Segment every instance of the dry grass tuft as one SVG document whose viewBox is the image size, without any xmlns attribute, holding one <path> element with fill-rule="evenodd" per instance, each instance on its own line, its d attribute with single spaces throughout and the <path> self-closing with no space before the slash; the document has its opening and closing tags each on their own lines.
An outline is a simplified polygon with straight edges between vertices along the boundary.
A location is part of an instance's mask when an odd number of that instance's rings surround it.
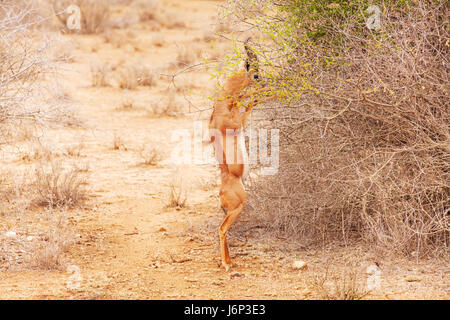
<svg viewBox="0 0 450 320">
<path fill-rule="evenodd" d="M 163 47 L 165 44 L 166 43 L 165 38 L 161 33 L 157 33 L 159 34 L 155 34 L 152 38 L 152 45 L 158 47 Z"/>
<path fill-rule="evenodd" d="M 113 141 L 113 150 L 121 150 L 126 151 L 127 149 L 125 145 L 123 140 L 122 139 L 120 135 L 114 134 Z"/>
<path fill-rule="evenodd" d="M 154 116 L 159 117 L 173 117 L 178 116 L 181 109 L 180 103 L 176 101 L 176 96 L 175 92 L 171 91 L 169 91 L 167 95 L 157 104 L 153 104 L 151 110 L 150 112 L 149 110 L 149 116 L 154 117 Z"/>
<path fill-rule="evenodd" d="M 121 103 L 122 104 L 114 109 L 117 111 L 129 111 L 135 109 L 135 104 L 133 99 L 129 98 L 127 98 Z"/>
<path fill-rule="evenodd" d="M 139 66 L 137 69 L 137 77 L 139 85 L 143 86 L 150 87 L 154 86 L 156 83 L 156 78 L 154 73 L 149 67 L 145 66 Z"/>
<path fill-rule="evenodd" d="M 114 47 L 118 49 L 122 47 L 129 42 L 129 37 L 128 37 L 123 34 L 119 32 L 111 31 L 106 31 L 103 35 L 103 39 L 104 43 L 108 43 L 112 45 Z"/>
<path fill-rule="evenodd" d="M 36 161 L 40 160 L 49 161 L 55 157 L 56 156 L 55 154 L 48 145 L 37 142 L 38 143 L 34 143 L 29 153 L 26 153 L 20 158 L 24 161 L 29 162 Z"/>
<path fill-rule="evenodd" d="M 169 185 L 170 190 L 169 197 L 168 201 L 166 206 L 169 208 L 184 208 L 186 207 L 187 199 L 187 192 L 186 188 L 183 183 L 182 176 L 178 176 L 173 178 Z"/>
<path fill-rule="evenodd" d="M 87 182 L 84 170 L 77 167 L 68 168 L 64 168 L 60 162 L 53 161 L 47 166 L 42 165 L 35 169 L 35 180 L 33 184 L 37 195 L 34 201 L 35 205 L 56 208 L 66 207 L 71 208 L 82 205 L 87 199 L 87 192 L 85 186 Z"/>
<path fill-rule="evenodd" d="M 142 22 L 155 21 L 158 16 L 160 13 L 160 5 L 159 1 L 153 0 L 138 0 L 133 2 L 133 5 L 135 8 L 139 17 L 139 21 Z"/>
<path fill-rule="evenodd" d="M 81 156 L 81 152 L 85 146 L 83 142 L 81 142 L 79 143 L 70 145 L 65 148 L 66 152 L 64 153 L 68 156 L 73 157 L 79 157 Z"/>
<path fill-rule="evenodd" d="M 167 13 L 162 13 L 158 15 L 156 19 L 160 26 L 169 29 L 181 29 L 186 28 L 186 23 L 180 18 L 179 13 L 175 12 L 165 12 Z"/>
<path fill-rule="evenodd" d="M 121 89 L 125 89 L 132 90 L 137 88 L 139 84 L 139 83 L 136 72 L 136 68 L 132 67 L 127 67 L 122 69 L 119 73 L 119 86 Z"/>
<path fill-rule="evenodd" d="M 202 51 L 201 47 L 197 46 L 191 46 L 189 47 L 184 47 L 178 48 L 178 50 L 175 65 L 178 67 L 186 67 L 193 64 L 199 60 L 202 56 Z"/>
<path fill-rule="evenodd" d="M 330 300 L 359 300 L 368 294 L 361 276 L 361 274 L 353 265 L 348 265 L 340 272 L 331 272 L 328 265 L 323 272 L 315 274 L 313 279 L 308 283 L 312 290 L 319 293 L 321 299 Z"/>
<path fill-rule="evenodd" d="M 39 213 L 39 219 L 36 219 L 35 214 L 33 220 L 29 220 L 30 215 L 26 214 L 22 212 L 13 219 L 14 226 L 9 231 L 13 234 L 7 237 L 4 232 L 0 232 L 0 270 L 5 271 L 13 271 L 28 269 L 55 270 L 62 270 L 67 262 L 64 257 L 65 252 L 75 243 L 75 238 L 72 227 L 69 225 L 68 214 L 66 211 L 56 211 L 51 209 Z M 24 222 L 34 222 L 24 228 Z"/>
<path fill-rule="evenodd" d="M 39 241 L 35 244 L 36 248 L 30 254 L 30 261 L 29 263 L 32 268 L 36 268 L 44 270 L 62 270 L 66 264 L 64 258 L 64 254 L 75 242 L 73 233 L 67 222 L 67 213 L 63 212 L 50 212 L 54 217 L 50 218 L 50 226 L 46 232 L 43 241 Z"/>
<path fill-rule="evenodd" d="M 24 176 L 20 175 L 16 172 L 2 170 L 0 176 L 0 216 L 4 216 L 12 214 L 18 214 L 23 212 L 28 209 L 31 203 L 30 191 Z"/>
<path fill-rule="evenodd" d="M 149 147 L 145 145 L 143 145 L 139 150 L 139 155 L 142 160 L 142 164 L 150 166 L 155 166 L 162 160 L 162 156 L 161 151 L 159 148 L 155 147 Z"/>
<path fill-rule="evenodd" d="M 144 23 L 150 27 L 154 31 L 159 31 L 160 27 L 163 27 L 168 29 L 185 28 L 186 26 L 185 22 L 180 18 L 178 13 L 174 12 L 166 12 L 159 2 L 155 0 L 138 0 L 133 3 L 133 5 L 141 23 Z"/>
<path fill-rule="evenodd" d="M 119 72 L 119 87 L 122 89 L 126 89 L 131 90 L 135 89 L 139 86 L 145 86 L 150 87 L 155 85 L 155 76 L 153 71 L 149 67 L 140 65 L 133 65 L 131 66 L 126 66 L 122 68 Z"/>
<path fill-rule="evenodd" d="M 108 81 L 109 75 L 111 71 L 111 66 L 106 63 L 102 63 L 104 64 L 92 65 L 91 66 L 92 86 L 95 87 L 106 87 L 110 85 Z"/>
</svg>

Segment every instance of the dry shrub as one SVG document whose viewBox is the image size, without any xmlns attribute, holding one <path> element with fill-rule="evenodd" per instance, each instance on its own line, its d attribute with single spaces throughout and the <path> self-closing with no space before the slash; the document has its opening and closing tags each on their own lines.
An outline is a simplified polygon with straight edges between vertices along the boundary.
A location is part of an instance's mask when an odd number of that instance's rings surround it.
<svg viewBox="0 0 450 320">
<path fill-rule="evenodd" d="M 144 86 L 150 87 L 155 85 L 156 81 L 154 71 L 152 71 L 149 67 L 145 66 L 139 66 L 136 71 L 137 77 L 139 84 L 139 85 Z"/>
<path fill-rule="evenodd" d="M 149 25 L 153 31 L 159 31 L 160 27 L 164 27 L 170 29 L 181 28 L 185 28 L 186 24 L 182 20 L 176 12 L 166 12 L 160 4 L 159 1 L 153 0 L 138 0 L 133 3 L 133 5 L 141 23 L 145 23 Z"/>
<path fill-rule="evenodd" d="M 81 156 L 81 152 L 85 146 L 86 145 L 82 142 L 79 143 L 70 145 L 65 148 L 66 152 L 64 153 L 68 156 L 73 157 L 79 157 Z"/>
<path fill-rule="evenodd" d="M 103 36 L 103 40 L 105 43 L 109 43 L 113 46 L 118 49 L 120 48 L 127 43 L 130 38 L 119 32 L 110 31 L 106 31 Z"/>
<path fill-rule="evenodd" d="M 172 117 L 177 116 L 181 109 L 180 103 L 176 101 L 176 95 L 173 91 L 169 91 L 167 95 L 158 103 L 152 105 L 152 109 L 149 113 L 150 116 L 165 117 Z"/>
<path fill-rule="evenodd" d="M 110 4 L 108 0 L 49 0 L 58 18 L 66 28 L 68 32 L 80 32 L 86 34 L 95 34 L 103 32 L 109 26 L 110 10 Z M 71 5 L 77 5 L 80 9 L 80 18 L 81 30 L 71 30 L 67 28 L 67 22 L 69 14 L 64 11 Z"/>
<path fill-rule="evenodd" d="M 159 15 L 157 20 L 159 24 L 163 27 L 170 29 L 179 29 L 186 28 L 186 24 L 180 17 L 178 13 L 174 12 L 168 12 L 163 15 Z"/>
<path fill-rule="evenodd" d="M 61 88 L 54 80 L 59 60 L 51 55 L 52 50 L 56 39 L 50 36 L 37 34 L 30 27 L 39 25 L 41 18 L 34 10 L 31 5 L 26 5 L 22 2 L 11 2 L 0 2 L 0 145 L 13 143 L 21 130 L 29 125 L 38 125 L 64 122 L 69 115 L 62 100 L 52 98 L 60 95 Z M 15 137 L 9 140 L 8 135 Z"/>
<path fill-rule="evenodd" d="M 91 65 L 92 87 L 105 87 L 109 86 L 108 80 L 111 69 L 110 65 L 106 63 L 103 63 L 95 65 Z"/>
<path fill-rule="evenodd" d="M 86 181 L 85 171 L 77 167 L 68 168 L 64 168 L 60 162 L 53 161 L 47 166 L 42 165 L 36 168 L 35 173 L 35 180 L 34 185 L 37 195 L 34 203 L 39 206 L 44 206 L 52 208 L 65 207 L 73 208 L 82 205 L 87 198 L 87 192 L 85 187 Z"/>
<path fill-rule="evenodd" d="M 47 211 L 39 213 L 39 220 L 33 220 L 33 223 L 24 227 L 24 212 L 20 213 L 21 218 L 16 216 L 13 236 L 5 236 L 5 233 L 0 233 L 0 270 L 13 271 L 28 269 L 57 270 L 62 270 L 66 263 L 64 257 L 64 253 L 75 243 L 73 231 L 68 222 L 68 213 L 64 211 L 45 210 Z"/>
<path fill-rule="evenodd" d="M 132 98 L 126 98 L 122 103 L 120 106 L 116 107 L 115 111 L 127 111 L 131 110 L 135 108 L 135 104 Z"/>
<path fill-rule="evenodd" d="M 155 20 L 160 12 L 160 6 L 159 1 L 153 0 L 140 0 L 132 2 L 135 8 L 139 17 L 139 21 L 142 22 L 146 22 L 150 21 Z"/>
<path fill-rule="evenodd" d="M 62 258 L 63 248 L 59 244 L 58 240 L 52 238 L 47 241 L 41 246 L 37 248 L 33 255 L 33 261 L 32 263 L 36 268 L 46 270 L 56 270 L 61 269 L 62 263 L 63 265 Z"/>
<path fill-rule="evenodd" d="M 47 145 L 42 143 L 39 141 L 32 145 L 30 152 L 25 153 L 21 158 L 24 161 L 30 161 L 28 162 L 40 160 L 49 161 L 55 157 L 54 151 Z"/>
<path fill-rule="evenodd" d="M 17 270 L 35 268 L 48 270 L 59 269 L 64 265 L 63 254 L 73 243 L 74 237 L 67 218 L 68 212 L 58 206 L 69 207 L 78 204 L 81 198 L 79 191 L 63 191 L 63 179 L 47 176 L 43 179 L 43 175 L 40 171 L 34 178 L 31 173 L 21 175 L 16 172 L 2 171 L 0 177 L 0 215 L 8 227 L 9 231 L 14 231 L 12 235 L 7 236 L 4 232 L 0 232 L 0 270 Z M 29 210 L 38 204 L 42 204 L 47 206 L 46 210 L 38 212 Z M 56 196 L 47 196 L 51 192 L 55 192 Z M 77 184 L 72 183 L 70 190 Z M 53 184 L 50 180 L 54 181 L 54 186 L 48 187 Z M 52 205 L 59 208 L 54 209 Z"/>
<path fill-rule="evenodd" d="M 359 14 L 366 9 L 362 3 L 356 14 L 339 21 L 342 11 L 314 23 L 322 23 L 315 33 L 298 27 L 295 50 L 288 53 L 289 61 L 276 60 L 275 64 L 283 63 L 283 73 L 269 80 L 279 95 L 301 93 L 300 97 L 293 97 L 289 104 L 255 113 L 265 119 L 259 125 L 280 129 L 280 166 L 278 175 L 260 178 L 251 188 L 249 198 L 254 223 L 263 226 L 269 234 L 301 242 L 308 245 L 342 241 L 346 243 L 361 239 L 395 253 L 423 256 L 447 252 L 450 241 L 449 217 L 450 203 L 450 147 L 450 110 L 448 102 L 449 82 L 448 8 L 443 1 L 432 2 L 420 0 L 412 3 L 387 2 L 382 19 L 382 29 L 378 32 L 367 29 Z M 303 16 L 301 23 L 310 24 L 309 16 Z M 290 40 L 279 35 L 277 43 Z"/>
<path fill-rule="evenodd" d="M 200 47 L 196 46 L 190 46 L 188 47 L 184 47 L 178 48 L 177 56 L 175 65 L 179 67 L 186 67 L 193 64 L 194 63 L 202 56 L 202 52 Z"/>
<path fill-rule="evenodd" d="M 182 176 L 178 174 L 170 181 L 169 186 L 170 190 L 169 197 L 167 204 L 168 209 L 169 208 L 184 208 L 186 207 L 187 199 L 187 190 L 183 182 Z"/>
<path fill-rule="evenodd" d="M 64 253 L 75 243 L 73 233 L 67 222 L 67 212 L 51 212 L 46 215 L 52 215 L 50 219 L 50 225 L 44 236 L 43 241 L 36 241 L 34 250 L 30 254 L 30 260 L 29 264 L 32 268 L 36 268 L 46 270 L 62 270 L 66 264 L 64 257 Z"/>
<path fill-rule="evenodd" d="M 36 32 L 45 20 L 33 6 L 39 1 L 0 1 L 0 150 L 4 151 L 3 147 L 13 146 L 13 154 L 16 150 L 14 145 L 22 140 L 31 140 L 35 134 L 42 138 L 52 123 L 60 126 L 79 125 L 78 119 L 66 108 L 67 96 L 56 81 L 59 59 L 54 57 L 54 45 L 57 39 L 48 33 Z M 33 255 L 38 255 L 39 251 L 34 240 L 38 238 L 44 247 L 46 241 L 52 237 L 41 237 L 41 232 L 28 237 L 29 232 L 42 221 L 42 217 L 25 222 L 28 210 L 37 196 L 37 202 L 42 202 L 37 176 L 34 180 L 34 184 L 30 184 L 30 174 L 20 174 L 22 168 L 14 166 L 15 170 L 7 173 L 2 166 L 0 174 L 0 215 L 8 217 L 7 224 L 15 219 L 12 227 L 18 234 L 3 239 L 4 234 L 0 235 L 0 269 L 11 269 L 34 266 Z M 53 150 L 39 144 L 29 155 L 24 156 L 24 160 L 49 160 L 54 157 Z M 69 206 L 77 202 L 71 200 L 60 202 Z M 43 265 L 50 266 L 55 265 L 51 263 Z"/>
<path fill-rule="evenodd" d="M 136 72 L 138 70 L 134 67 L 126 67 L 119 71 L 119 86 L 121 89 L 125 89 L 132 90 L 138 87 L 139 83 Z"/>
<path fill-rule="evenodd" d="M 110 5 L 107 0 L 79 0 L 78 2 L 81 12 L 81 20 L 82 30 L 86 33 L 90 34 L 94 33 L 98 33 L 104 31 L 107 27 L 110 15 Z"/>
<path fill-rule="evenodd" d="M 114 134 L 113 141 L 113 150 L 122 150 L 127 151 L 127 147 L 126 147 L 124 142 L 120 135 Z"/>
<path fill-rule="evenodd" d="M 362 273 L 353 265 L 347 264 L 339 271 L 330 271 L 330 266 L 328 265 L 320 272 L 315 272 L 313 279 L 309 281 L 309 286 L 313 291 L 318 292 L 321 299 L 330 300 L 359 300 L 366 296 L 368 292 L 363 281 Z"/>
<path fill-rule="evenodd" d="M 154 166 L 158 164 L 162 159 L 162 156 L 161 151 L 159 148 L 152 146 L 154 147 L 149 147 L 145 145 L 139 149 L 139 155 L 142 160 L 142 163 L 145 165 Z"/>
<path fill-rule="evenodd" d="M 0 173 L 0 216 L 11 214 L 16 214 L 20 213 L 24 211 L 30 206 L 31 202 L 30 197 L 23 196 L 29 193 L 28 186 L 26 185 L 24 177 L 15 172 L 3 170 Z"/>
<path fill-rule="evenodd" d="M 155 83 L 155 77 L 153 71 L 149 67 L 142 65 L 133 65 L 129 66 L 126 66 L 121 69 L 119 73 L 119 87 L 122 89 L 127 89 L 132 90 L 140 86 L 145 86 L 152 87 Z"/>
</svg>

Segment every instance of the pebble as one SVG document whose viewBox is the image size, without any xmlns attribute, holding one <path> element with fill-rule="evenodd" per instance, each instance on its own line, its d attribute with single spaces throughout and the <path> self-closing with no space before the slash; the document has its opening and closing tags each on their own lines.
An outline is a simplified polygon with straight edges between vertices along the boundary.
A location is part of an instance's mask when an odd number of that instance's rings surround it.
<svg viewBox="0 0 450 320">
<path fill-rule="evenodd" d="M 6 233 L 5 231 L 5 236 L 8 238 L 16 238 L 17 236 L 16 232 L 12 231 L 7 231 Z"/>
<path fill-rule="evenodd" d="M 234 272 L 230 274 L 230 279 L 238 277 L 243 277 L 244 275 L 238 272 Z"/>
<path fill-rule="evenodd" d="M 297 260 L 293 262 L 292 267 L 297 270 L 303 270 L 307 269 L 307 265 L 306 262 L 305 262 L 301 260 Z"/>
</svg>

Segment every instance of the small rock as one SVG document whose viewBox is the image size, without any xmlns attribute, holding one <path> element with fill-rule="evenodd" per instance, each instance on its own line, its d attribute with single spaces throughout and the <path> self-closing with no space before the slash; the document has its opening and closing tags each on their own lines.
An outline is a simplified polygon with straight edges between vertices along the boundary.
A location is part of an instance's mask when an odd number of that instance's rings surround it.
<svg viewBox="0 0 450 320">
<path fill-rule="evenodd" d="M 28 241 L 32 241 L 33 239 L 33 237 L 31 236 L 29 236 L 25 239 Z"/>
<path fill-rule="evenodd" d="M 163 227 L 162 227 L 157 231 L 162 232 L 166 232 L 167 230 Z"/>
<path fill-rule="evenodd" d="M 212 283 L 214 285 L 219 286 L 223 286 L 224 285 L 222 281 L 217 280 L 213 280 Z"/>
<path fill-rule="evenodd" d="M 303 270 L 307 269 L 307 265 L 306 262 L 305 262 L 301 260 L 297 260 L 293 262 L 292 267 L 294 269 L 299 270 Z"/>
<path fill-rule="evenodd" d="M 12 231 L 7 231 L 5 234 L 6 237 L 9 238 L 16 238 L 17 236 L 16 232 Z"/>
<path fill-rule="evenodd" d="M 414 276 L 407 276 L 405 279 L 406 282 L 419 282 L 421 281 L 420 277 Z"/>
<path fill-rule="evenodd" d="M 381 274 L 381 270 L 377 265 L 373 264 L 371 265 L 369 265 L 366 270 L 366 273 L 369 275 L 377 274 Z"/>
<path fill-rule="evenodd" d="M 230 279 L 238 277 L 243 277 L 244 275 L 238 272 L 234 272 L 230 274 Z"/>
<path fill-rule="evenodd" d="M 367 289 L 370 291 L 371 290 L 377 290 L 381 288 L 381 274 L 382 274 L 381 270 L 378 265 L 374 264 L 372 264 L 368 266 L 366 270 L 366 274 L 368 275 L 366 282 Z"/>
</svg>

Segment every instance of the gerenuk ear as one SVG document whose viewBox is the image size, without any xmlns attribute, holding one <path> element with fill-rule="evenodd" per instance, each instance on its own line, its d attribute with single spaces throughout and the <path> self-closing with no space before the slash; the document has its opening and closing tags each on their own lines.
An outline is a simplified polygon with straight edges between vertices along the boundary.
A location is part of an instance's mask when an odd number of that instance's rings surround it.
<svg viewBox="0 0 450 320">
<path fill-rule="evenodd" d="M 253 49 L 250 48 L 248 44 L 248 43 L 251 38 L 252 37 L 248 37 L 244 42 L 244 47 L 247 54 L 248 59 L 246 61 L 246 68 L 248 72 L 251 66 L 252 70 L 253 68 L 253 71 L 258 72 L 258 59 L 256 54 Z"/>
<path fill-rule="evenodd" d="M 247 72 L 250 70 L 250 64 L 248 60 L 245 60 L 245 68 Z"/>
</svg>

